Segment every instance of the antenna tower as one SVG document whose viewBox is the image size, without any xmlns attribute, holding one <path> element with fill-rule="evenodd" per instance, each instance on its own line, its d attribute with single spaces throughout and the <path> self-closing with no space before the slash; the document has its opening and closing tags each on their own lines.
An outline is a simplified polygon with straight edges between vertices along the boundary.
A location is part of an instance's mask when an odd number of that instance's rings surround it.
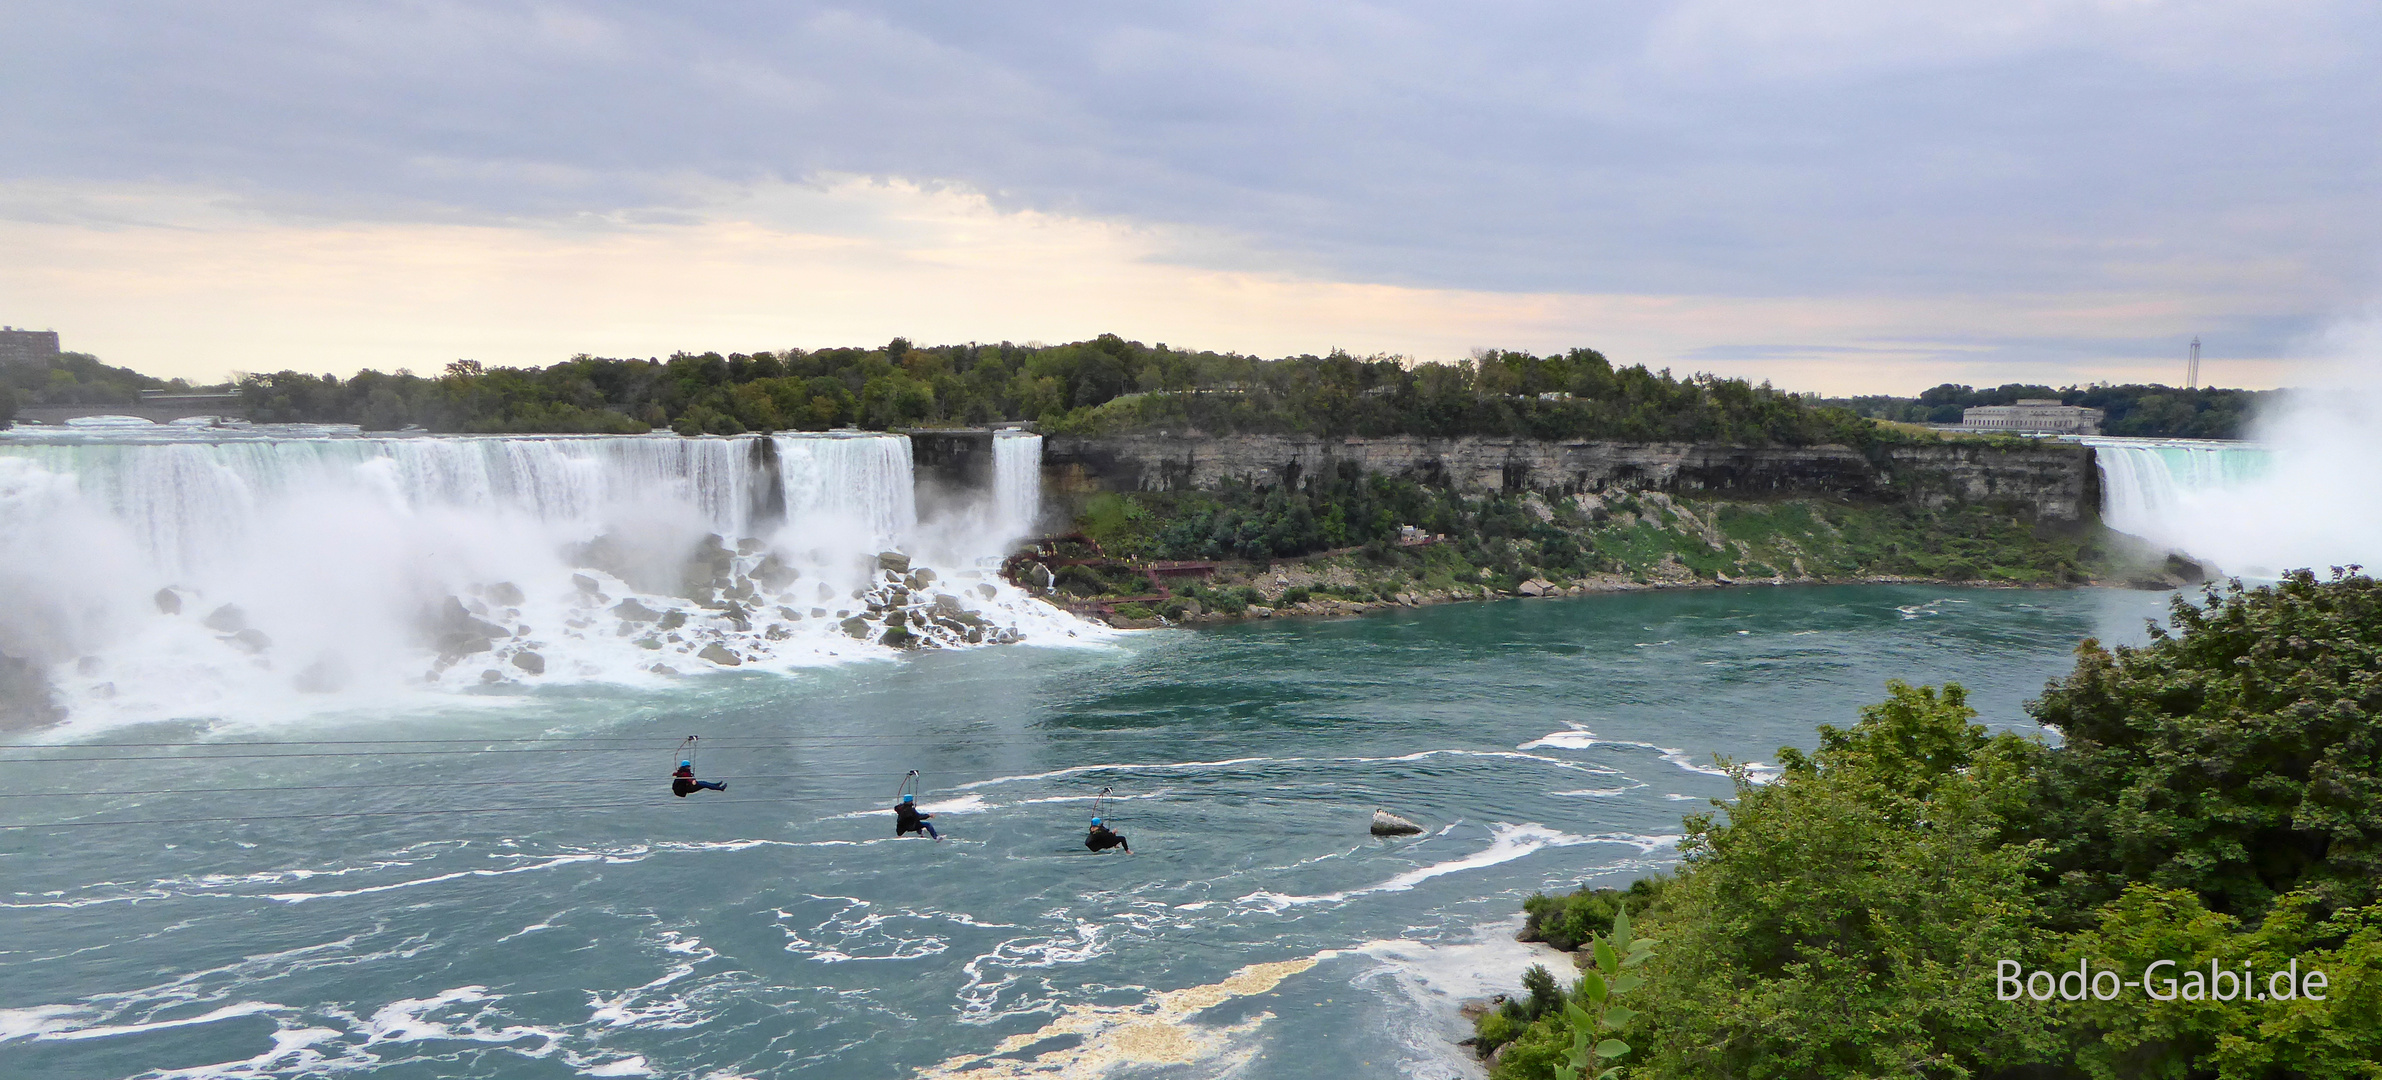
<svg viewBox="0 0 2382 1080">
<path fill-rule="evenodd" d="M 2196 389 L 2200 367 L 2200 354 L 2201 344 L 2196 335 L 2190 344 L 2189 357 L 2187 365 L 2187 389 Z"/>
</svg>

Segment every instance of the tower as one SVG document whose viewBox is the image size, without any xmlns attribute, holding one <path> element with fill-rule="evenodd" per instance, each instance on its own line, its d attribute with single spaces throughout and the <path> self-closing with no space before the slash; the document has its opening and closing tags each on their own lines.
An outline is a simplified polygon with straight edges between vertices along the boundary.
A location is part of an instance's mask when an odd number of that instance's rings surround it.
<svg viewBox="0 0 2382 1080">
<path fill-rule="evenodd" d="M 2187 367 L 2187 389 L 2196 389 L 2200 365 L 2200 355 L 2201 343 L 2196 335 L 2190 343 Z"/>
</svg>

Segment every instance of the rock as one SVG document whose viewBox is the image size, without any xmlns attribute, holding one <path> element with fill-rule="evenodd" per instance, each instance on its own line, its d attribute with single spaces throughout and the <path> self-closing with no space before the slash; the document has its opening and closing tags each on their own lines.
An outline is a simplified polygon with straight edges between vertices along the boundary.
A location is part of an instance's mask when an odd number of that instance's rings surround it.
<svg viewBox="0 0 2382 1080">
<path fill-rule="evenodd" d="M 648 650 L 659 650 L 662 646 L 662 642 L 656 637 L 649 636 L 638 639 L 635 643 L 638 647 Z"/>
<path fill-rule="evenodd" d="M 182 611 L 183 603 L 180 595 L 170 588 L 162 588 L 153 596 L 153 601 L 159 612 L 168 615 L 177 615 Z"/>
<path fill-rule="evenodd" d="M 748 537 L 738 541 L 735 549 L 738 555 L 748 556 L 762 552 L 766 549 L 766 544 L 760 539 Z"/>
<path fill-rule="evenodd" d="M 715 642 L 699 650 L 696 655 L 700 658 L 724 666 L 739 666 L 743 661 L 739 655 L 722 644 Z"/>
<path fill-rule="evenodd" d="M 1276 613 L 1274 608 L 1262 605 L 1249 605 L 1247 611 L 1254 618 L 1270 618 Z"/>
<path fill-rule="evenodd" d="M 920 640 L 906 625 L 897 622 L 888 624 L 878 642 L 888 647 L 906 649 L 919 647 Z"/>
<path fill-rule="evenodd" d="M 22 730 L 46 725 L 65 718 L 66 711 L 55 703 L 52 688 L 45 672 L 33 662 L 0 654 L 0 731 Z"/>
<path fill-rule="evenodd" d="M 245 628 L 225 639 L 252 654 L 260 653 L 271 647 L 271 639 L 261 631 L 254 628 Z"/>
<path fill-rule="evenodd" d="M 934 607 L 947 614 L 960 614 L 967 610 L 958 597 L 948 594 L 939 593 L 934 595 L 933 602 Z"/>
<path fill-rule="evenodd" d="M 937 574 L 929 567 L 918 567 L 910 574 L 916 583 L 911 587 L 915 588 L 925 585 L 930 585 L 937 580 Z"/>
<path fill-rule="evenodd" d="M 809 612 L 809 617 L 814 618 L 825 618 L 829 615 L 826 609 L 818 607 L 812 607 Z"/>
<path fill-rule="evenodd" d="M 661 614 L 656 625 L 656 630 L 664 632 L 677 629 L 684 626 L 687 620 L 687 614 L 683 611 L 674 610 Z"/>
<path fill-rule="evenodd" d="M 497 669 L 485 669 L 480 677 L 481 684 L 493 684 L 503 681 L 503 674 Z"/>
<path fill-rule="evenodd" d="M 246 628 L 247 624 L 244 611 L 236 605 L 226 603 L 220 606 L 202 620 L 202 625 L 220 633 L 230 634 Z"/>
<path fill-rule="evenodd" d="M 586 575 L 574 573 L 570 578 L 577 591 L 588 594 L 595 594 L 600 592 L 598 581 Z"/>
<path fill-rule="evenodd" d="M 783 624 L 771 624 L 764 634 L 766 639 L 776 641 L 783 641 L 792 637 L 792 630 Z"/>
<path fill-rule="evenodd" d="M 783 591 L 792 585 L 800 576 L 798 570 L 782 562 L 774 552 L 765 557 L 753 570 L 751 578 L 772 591 Z"/>
<path fill-rule="evenodd" d="M 1200 602 L 1195 599 L 1185 599 L 1182 612 L 1188 617 L 1196 617 L 1202 614 L 1204 610 Z"/>
<path fill-rule="evenodd" d="M 907 573 L 911 566 L 910 557 L 898 551 L 888 551 L 878 554 L 877 561 L 880 569 L 896 573 Z"/>
<path fill-rule="evenodd" d="M 1405 818 L 1377 809 L 1372 816 L 1370 824 L 1371 835 L 1380 836 L 1418 835 L 1425 831 L 1421 825 Z"/>
<path fill-rule="evenodd" d="M 868 635 L 869 623 L 857 615 L 843 620 L 839 625 L 842 630 L 850 636 L 857 639 L 865 639 Z"/>
<path fill-rule="evenodd" d="M 348 682 L 346 665 L 334 656 L 324 656 L 318 658 L 298 673 L 293 682 L 295 689 L 307 693 L 330 693 L 340 689 Z"/>
<path fill-rule="evenodd" d="M 546 663 L 542 655 L 532 651 L 522 651 L 514 655 L 511 662 L 517 667 L 533 675 L 542 675 L 546 668 Z"/>
<path fill-rule="evenodd" d="M 521 605 L 525 600 L 525 593 L 516 585 L 509 582 L 500 582 L 487 587 L 485 595 L 493 602 L 501 606 L 512 607 Z"/>
<path fill-rule="evenodd" d="M 451 662 L 464 656 L 489 650 L 492 642 L 510 636 L 503 628 L 473 617 L 457 597 L 449 596 L 440 610 L 433 618 L 432 635 L 441 656 Z"/>
<path fill-rule="evenodd" d="M 2199 584 L 2207 580 L 2210 575 L 2203 564 L 2179 553 L 2170 553 L 2165 560 L 2165 569 L 2168 576 L 2186 584 Z"/>
<path fill-rule="evenodd" d="M 1520 584 L 1516 590 L 1522 595 L 1536 597 L 1545 596 L 1557 590 L 1553 583 L 1541 578 L 1535 577 Z"/>
<path fill-rule="evenodd" d="M 990 583 L 983 583 L 975 586 L 974 590 L 986 600 L 996 599 L 998 589 Z"/>
<path fill-rule="evenodd" d="M 611 609 L 613 614 L 624 621 L 636 623 L 652 622 L 660 618 L 662 613 L 650 608 L 633 597 L 623 600 Z"/>
</svg>

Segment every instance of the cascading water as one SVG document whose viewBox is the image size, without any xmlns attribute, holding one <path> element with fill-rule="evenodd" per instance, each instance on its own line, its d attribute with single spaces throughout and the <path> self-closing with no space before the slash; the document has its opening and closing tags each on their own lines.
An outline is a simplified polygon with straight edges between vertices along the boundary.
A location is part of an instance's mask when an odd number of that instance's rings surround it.
<svg viewBox="0 0 2382 1080">
<path fill-rule="evenodd" d="M 2166 540 L 2183 530 L 2213 502 L 2219 502 L 2264 476 L 2270 463 L 2268 449 L 2257 444 L 2188 440 L 2087 437 L 2079 441 L 2094 448 L 2103 484 L 2103 519 L 2113 529 L 2148 538 Z"/>
<path fill-rule="evenodd" d="M 887 646 L 955 646 L 1089 635 L 1086 627 L 1001 581 L 990 569 L 1024 525 L 935 539 L 949 575 L 900 555 L 919 537 L 908 439 L 887 435 L 372 438 L 343 434 L 148 432 L 0 439 L 0 656 L 33 663 L 74 722 L 275 714 L 381 701 L 391 692 L 517 686 L 575 680 L 646 680 L 727 667 L 786 666 L 887 653 Z M 1003 487 L 976 496 L 999 523 L 1011 522 L 1034 495 Z"/>
<path fill-rule="evenodd" d="M 1013 537 L 1025 536 L 1036 531 L 1041 513 L 1041 458 L 1042 436 L 1027 432 L 999 431 L 993 441 L 994 478 L 993 495 L 997 530 L 1003 535 Z"/>
<path fill-rule="evenodd" d="M 2382 413 L 2382 395 L 2350 389 L 2293 395 L 2258 425 L 2256 442 L 2091 438 L 2080 440 L 2095 449 L 2104 488 L 2103 517 L 2112 528 L 2213 563 L 2222 573 L 2268 579 L 2290 568 L 2382 564 L 2382 429 L 2372 419 Z"/>
</svg>

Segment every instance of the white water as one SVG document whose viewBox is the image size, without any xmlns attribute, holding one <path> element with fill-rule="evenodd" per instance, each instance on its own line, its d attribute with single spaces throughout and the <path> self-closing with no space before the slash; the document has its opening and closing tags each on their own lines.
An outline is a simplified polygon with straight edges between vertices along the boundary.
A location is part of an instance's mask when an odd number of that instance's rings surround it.
<svg viewBox="0 0 2382 1080">
<path fill-rule="evenodd" d="M 385 705 L 390 694 L 529 686 L 572 680 L 643 681 L 729 667 L 795 665 L 892 654 L 878 639 L 896 621 L 933 646 L 1091 637 L 1090 628 L 1002 583 L 993 570 L 1036 513 L 1031 436 L 996 441 L 999 484 L 976 494 L 971 528 L 921 535 L 907 438 L 883 435 L 369 438 L 318 429 L 232 434 L 154 429 L 0 438 L 0 653 L 41 664 L 73 726 L 145 719 L 273 716 Z M 879 568 L 877 551 L 924 553 L 913 581 Z"/>
<path fill-rule="evenodd" d="M 2104 488 L 2103 517 L 2110 527 L 2211 562 L 2223 573 L 2268 579 L 2290 568 L 2349 565 L 2382 566 L 2382 430 L 2375 395 L 2337 391 L 2299 394 L 2260 425 L 2256 442 L 2099 438 L 2080 440 L 2095 448 Z"/>
</svg>

